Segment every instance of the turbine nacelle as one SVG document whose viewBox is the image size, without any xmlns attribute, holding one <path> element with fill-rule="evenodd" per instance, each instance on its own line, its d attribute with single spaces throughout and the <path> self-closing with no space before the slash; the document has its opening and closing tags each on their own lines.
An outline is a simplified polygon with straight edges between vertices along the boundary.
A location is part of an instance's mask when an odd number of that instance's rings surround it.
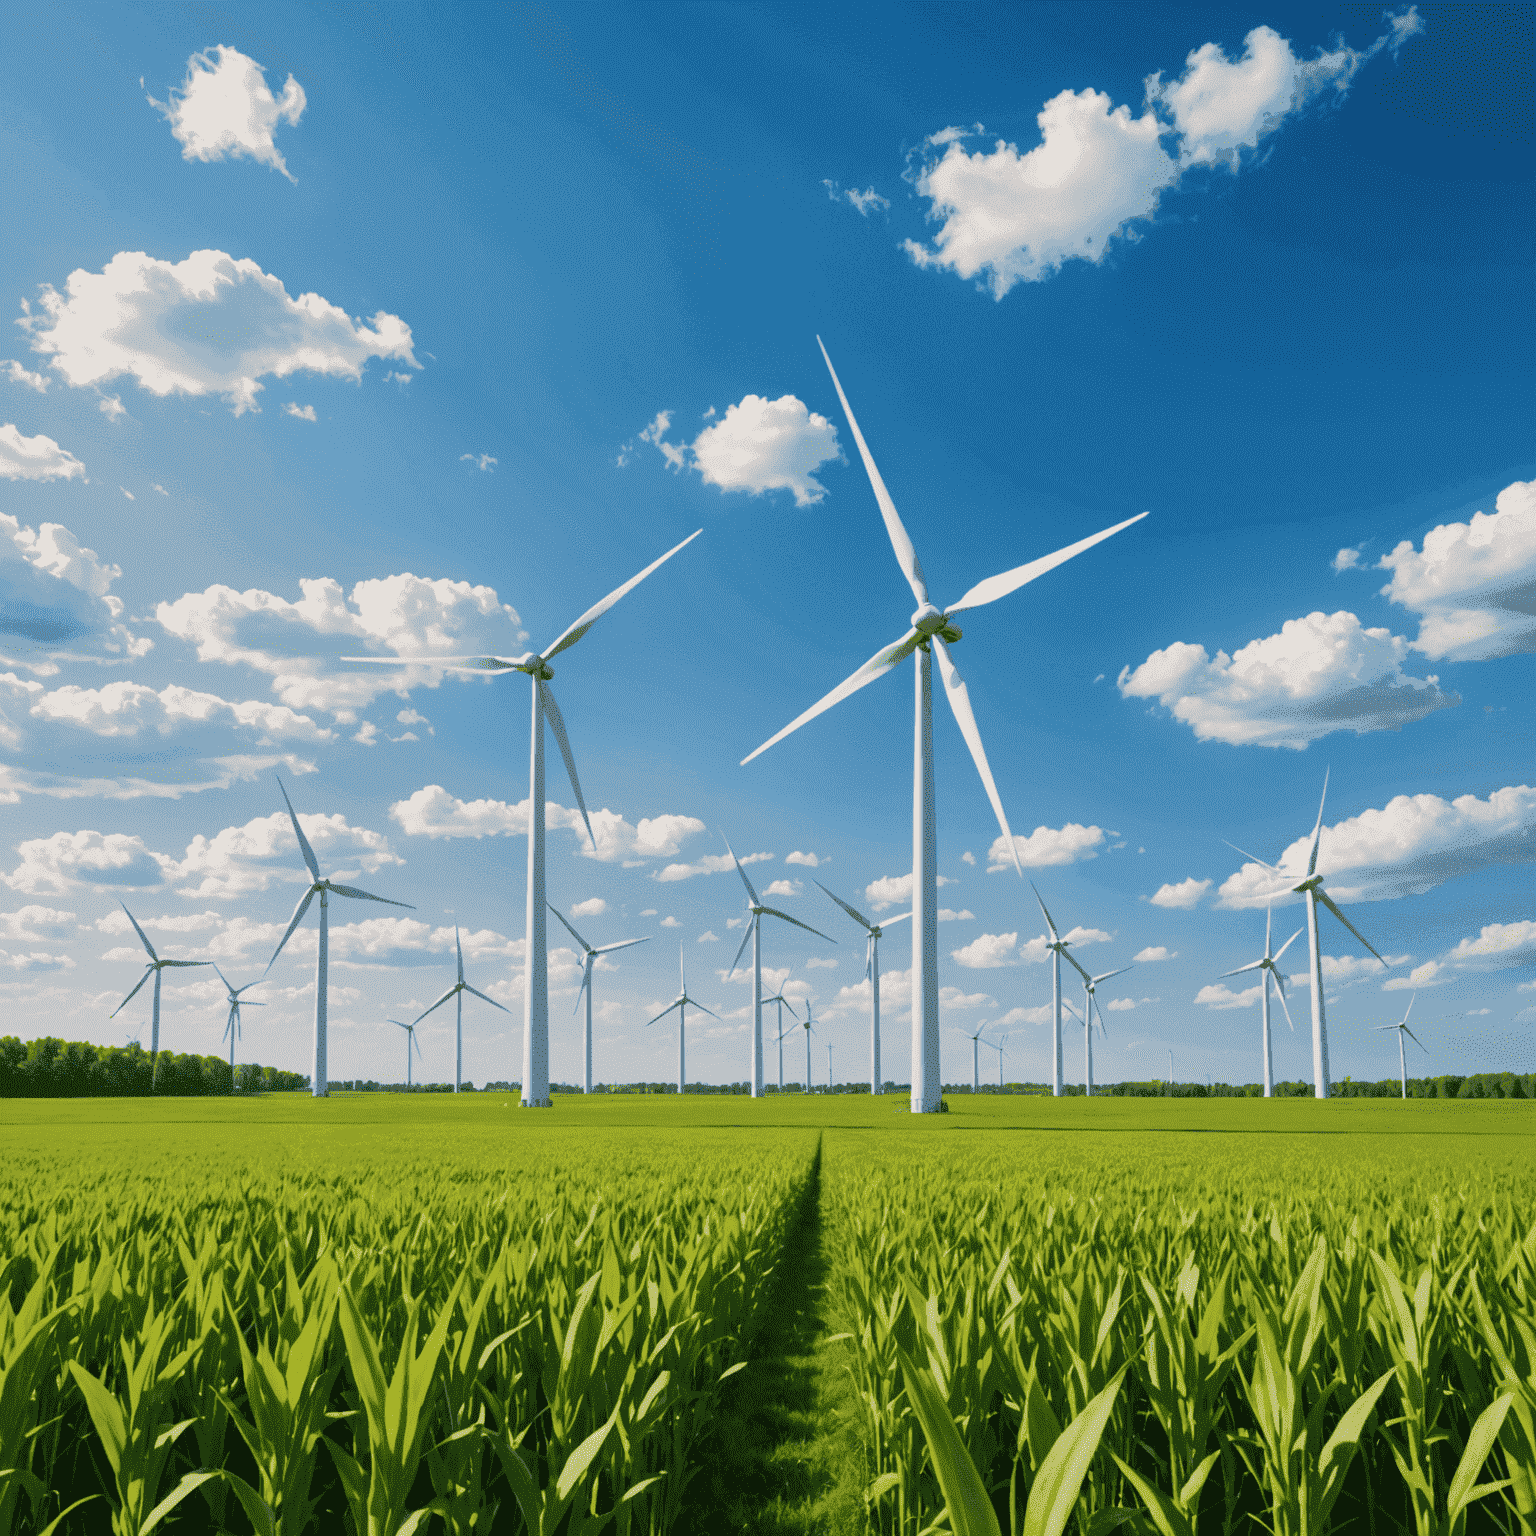
<svg viewBox="0 0 1536 1536">
<path fill-rule="evenodd" d="M 935 634 L 947 643 L 953 643 L 962 638 L 962 631 L 950 622 L 946 615 L 930 602 L 925 602 L 912 615 L 910 625 L 919 638 L 919 644 L 924 644 Z"/>
</svg>

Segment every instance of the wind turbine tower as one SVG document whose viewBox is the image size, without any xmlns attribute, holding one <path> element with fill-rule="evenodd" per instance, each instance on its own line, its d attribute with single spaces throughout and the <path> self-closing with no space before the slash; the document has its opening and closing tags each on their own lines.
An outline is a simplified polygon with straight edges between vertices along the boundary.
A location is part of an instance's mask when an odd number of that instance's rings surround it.
<svg viewBox="0 0 1536 1536">
<path fill-rule="evenodd" d="M 415 1023 L 408 1025 L 399 1021 L 388 1020 L 405 1031 L 407 1036 L 406 1049 L 407 1083 L 408 1088 L 412 1086 L 412 1054 L 413 1048 L 418 1058 L 421 1054 L 419 1044 L 415 1038 Z"/>
<path fill-rule="evenodd" d="M 109 1019 L 117 1015 L 153 975 L 152 1026 L 151 1024 L 152 1088 L 156 1085 L 161 995 L 161 972 L 167 968 L 190 968 L 209 964 L 212 962 L 195 962 L 160 959 L 144 931 L 124 904 L 120 902 L 149 957 L 144 974 L 136 985 L 112 1013 Z"/>
<path fill-rule="evenodd" d="M 680 947 L 680 992 L 677 998 L 660 1013 L 647 1023 L 647 1028 L 664 1018 L 675 1009 L 679 1012 L 678 1070 L 678 1096 L 685 1094 L 686 1074 L 686 1010 L 689 1005 L 719 1020 L 719 1016 L 688 995 L 683 965 L 683 955 Z"/>
<path fill-rule="evenodd" d="M 856 909 L 816 881 L 824 893 L 865 929 L 867 936 L 866 977 L 871 983 L 871 1094 L 877 1096 L 883 1093 L 883 1082 L 880 1053 L 880 990 L 878 944 L 886 929 L 911 918 L 913 914 L 909 912 L 877 924 L 872 923 Z"/>
<path fill-rule="evenodd" d="M 938 977 L 936 814 L 932 730 L 933 658 L 937 655 L 945 695 L 971 753 L 1016 868 L 1023 877 L 1018 854 L 987 759 L 965 685 L 947 649 L 962 638 L 953 616 L 998 600 L 1147 515 L 1143 513 L 1042 558 L 981 582 L 942 611 L 931 601 L 916 551 L 881 477 L 825 349 L 817 338 L 876 498 L 894 554 L 918 604 L 901 639 L 883 647 L 846 680 L 743 760 L 748 762 L 799 727 L 863 687 L 890 672 L 910 656 L 914 657 L 913 914 L 911 1110 L 922 1113 L 938 1112 L 942 1098 Z"/>
<path fill-rule="evenodd" d="M 241 1006 L 266 1006 L 253 1000 L 242 1003 L 241 993 L 261 983 L 261 978 L 238 989 L 234 989 L 215 962 L 214 969 L 226 988 L 228 1009 L 225 1037 L 229 1043 L 232 1092 L 236 1091 L 234 1058 L 236 1041 L 241 1035 Z"/>
<path fill-rule="evenodd" d="M 1403 1039 L 1404 1034 L 1413 1039 L 1427 1055 L 1427 1049 L 1408 1026 L 1407 1021 L 1416 997 L 1416 991 L 1411 998 L 1402 1020 L 1396 1024 L 1376 1026 L 1376 1030 L 1393 1030 L 1397 1032 L 1400 1057 L 1400 1079 L 1402 1100 L 1406 1100 L 1406 1063 Z"/>
<path fill-rule="evenodd" d="M 465 981 L 462 949 L 457 922 L 455 928 L 455 939 L 457 962 L 457 982 L 423 1012 L 410 1026 L 412 1030 L 434 1010 L 452 998 L 456 1001 L 455 1093 L 460 1092 L 462 1081 L 462 1010 L 463 994 L 467 992 L 501 1011 L 511 1012 L 505 1007 L 473 987 Z"/>
<path fill-rule="evenodd" d="M 1220 979 L 1225 979 L 1258 969 L 1262 976 L 1262 1030 L 1264 1097 L 1272 1097 L 1273 1084 L 1270 1012 L 1270 982 L 1273 978 L 1288 1025 L 1294 1034 L 1294 1029 L 1285 995 L 1285 978 L 1277 966 L 1284 953 L 1301 933 L 1301 929 L 1296 930 L 1278 952 L 1272 952 L 1272 906 L 1266 912 L 1266 945 L 1264 955 L 1254 962 L 1224 974 Z"/>
</svg>

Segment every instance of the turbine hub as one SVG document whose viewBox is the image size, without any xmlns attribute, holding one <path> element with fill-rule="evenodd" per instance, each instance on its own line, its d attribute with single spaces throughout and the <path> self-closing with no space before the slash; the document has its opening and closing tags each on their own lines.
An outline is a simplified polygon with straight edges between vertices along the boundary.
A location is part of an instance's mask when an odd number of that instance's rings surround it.
<svg viewBox="0 0 1536 1536">
<path fill-rule="evenodd" d="M 910 621 L 912 628 L 925 638 L 945 628 L 946 621 L 942 612 L 930 603 L 926 603 L 914 612 Z"/>
<path fill-rule="evenodd" d="M 522 662 L 515 664 L 515 669 L 520 670 L 541 681 L 550 681 L 554 675 L 553 671 L 541 656 L 535 654 L 527 658 Z"/>
</svg>

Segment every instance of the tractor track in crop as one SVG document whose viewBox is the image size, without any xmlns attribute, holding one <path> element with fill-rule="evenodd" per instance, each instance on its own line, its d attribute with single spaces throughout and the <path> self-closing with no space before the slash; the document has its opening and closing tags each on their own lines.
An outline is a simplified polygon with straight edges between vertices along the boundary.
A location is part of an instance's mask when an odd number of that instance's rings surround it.
<svg viewBox="0 0 1536 1536">
<path fill-rule="evenodd" d="M 861 1493 L 864 1470 L 852 1383 L 844 1365 L 843 1345 L 831 1340 L 837 1328 L 828 1287 L 834 1261 L 821 1207 L 822 1151 L 820 1144 L 787 1239 L 769 1310 L 752 1350 L 750 1367 L 731 1383 L 718 1410 L 710 1440 L 700 1448 L 701 1468 L 692 1486 L 680 1536 L 854 1536 L 865 1529 Z"/>
</svg>

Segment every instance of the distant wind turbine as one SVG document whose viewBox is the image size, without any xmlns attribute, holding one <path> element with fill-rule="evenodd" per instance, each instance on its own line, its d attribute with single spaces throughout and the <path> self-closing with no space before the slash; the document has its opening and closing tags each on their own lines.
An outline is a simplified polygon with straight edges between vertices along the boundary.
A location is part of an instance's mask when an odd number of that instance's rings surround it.
<svg viewBox="0 0 1536 1536">
<path fill-rule="evenodd" d="M 387 1020 L 405 1031 L 407 1036 L 406 1054 L 407 1074 L 407 1087 L 412 1086 L 412 1051 L 414 1047 L 417 1057 L 421 1055 L 419 1044 L 415 1038 L 415 1023 L 407 1025 L 399 1021 Z"/>
<path fill-rule="evenodd" d="M 911 1110 L 927 1114 L 940 1110 L 942 1097 L 938 979 L 936 814 L 932 738 L 932 652 L 937 652 L 946 697 L 972 756 L 1014 862 L 1022 877 L 1022 866 L 987 759 L 965 685 L 947 649 L 962 637 L 952 620 L 959 612 L 994 602 L 1148 515 L 1143 513 L 1042 558 L 980 582 L 943 611 L 931 602 L 916 551 L 881 477 L 825 349 L 817 338 L 863 462 L 899 565 L 919 605 L 904 636 L 881 649 L 845 681 L 742 761 L 748 762 L 799 727 L 915 655 L 913 843 L 912 1083 Z"/>
<path fill-rule="evenodd" d="M 678 1069 L 678 1092 L 680 1096 L 685 1093 L 686 1073 L 686 1008 L 691 1006 L 719 1020 L 719 1016 L 688 995 L 683 963 L 683 955 L 680 947 L 679 963 L 680 992 L 677 998 L 660 1013 L 647 1023 L 647 1028 L 664 1018 L 675 1009 L 679 1012 Z"/>
<path fill-rule="evenodd" d="M 117 1015 L 153 975 L 154 980 L 151 1030 L 152 1088 L 156 1085 L 161 993 L 161 972 L 166 968 L 189 968 L 212 963 L 160 959 L 144 931 L 124 904 L 119 901 L 139 937 L 149 958 L 145 973 L 137 984 L 110 1015 L 109 1019 Z"/>
<path fill-rule="evenodd" d="M 586 1004 L 583 1057 L 583 1092 L 590 1095 L 593 1091 L 592 1046 L 592 979 L 595 963 L 601 955 L 648 941 L 648 937 L 639 939 L 622 941 L 596 947 L 589 945 L 576 931 L 564 916 L 550 903 L 549 908 L 580 947 L 584 954 L 582 983 L 578 992 L 576 1006 L 580 1008 L 584 995 Z"/>
<path fill-rule="evenodd" d="M 880 1054 L 881 1049 L 880 1026 L 880 993 L 878 944 L 886 929 L 911 918 L 913 914 L 909 912 L 876 924 L 871 922 L 856 909 L 816 881 L 824 893 L 865 929 L 867 936 L 866 977 L 871 983 L 871 1095 L 883 1094 L 883 1081 Z"/>
<path fill-rule="evenodd" d="M 232 1092 L 235 1088 L 235 1044 L 241 1033 L 241 1016 L 240 1011 L 242 1006 L 266 1006 L 253 1000 L 242 1004 L 242 993 L 261 983 L 262 977 L 238 989 L 234 989 L 215 962 L 214 969 L 226 988 L 229 1009 L 225 1035 L 229 1043 Z"/>
<path fill-rule="evenodd" d="M 1405 1034 L 1414 1040 L 1427 1055 L 1427 1049 L 1408 1027 L 1407 1021 L 1416 997 L 1416 992 L 1410 997 L 1410 1002 L 1402 1020 L 1396 1024 L 1376 1026 L 1377 1030 L 1397 1030 L 1400 1060 L 1401 1097 L 1406 1101 L 1406 1064 L 1403 1038 Z"/>
<path fill-rule="evenodd" d="M 312 1097 L 328 1097 L 328 896 L 333 893 L 347 898 L 368 900 L 413 910 L 413 905 L 377 896 L 355 887 L 340 884 L 322 877 L 315 854 L 302 829 L 279 777 L 279 783 L 301 854 L 313 882 L 300 900 L 284 934 L 266 967 L 268 972 L 305 915 L 316 894 L 320 897 L 319 939 L 317 951 L 313 1054 Z"/>
<path fill-rule="evenodd" d="M 1271 1097 L 1273 1086 L 1270 1017 L 1270 979 L 1273 978 L 1289 1027 L 1294 1030 L 1285 995 L 1285 977 L 1278 967 L 1279 960 L 1303 930 L 1297 929 L 1278 952 L 1272 952 L 1272 906 L 1266 913 L 1266 943 L 1264 955 L 1254 962 L 1224 974 L 1220 980 L 1258 969 L 1262 974 L 1262 1030 L 1264 1089 L 1264 1097 Z"/>
<path fill-rule="evenodd" d="M 588 835 L 595 845 L 565 727 L 548 681 L 554 676 L 549 660 L 581 639 L 596 621 L 639 583 L 703 532 L 701 528 L 581 615 L 543 652 L 512 657 L 480 656 L 342 657 L 346 661 L 389 665 L 410 664 L 493 673 L 522 672 L 531 678 L 532 705 L 526 920 L 526 970 L 521 1104 L 526 1108 L 551 1108 L 548 1072 L 548 984 L 546 939 L 544 721 L 548 721 L 554 731 Z"/>
<path fill-rule="evenodd" d="M 783 1064 L 783 1040 L 796 1026 L 792 1025 L 788 1031 L 783 1026 L 783 1011 L 786 1006 L 790 1009 L 792 1019 L 798 1024 L 798 1016 L 795 1012 L 792 1002 L 783 995 L 782 991 L 774 996 L 764 999 L 764 1004 L 778 1004 L 777 1035 L 776 1039 L 778 1060 L 778 1089 L 781 1094 L 784 1087 Z"/>
<path fill-rule="evenodd" d="M 462 1007 L 463 995 L 466 991 L 502 1011 L 511 1012 L 505 1007 L 470 985 L 465 981 L 462 951 L 457 922 L 455 928 L 455 938 L 457 961 L 457 982 L 413 1021 L 412 1029 L 433 1011 L 451 998 L 456 1000 L 455 1094 L 460 1091 L 462 1080 Z"/>
<path fill-rule="evenodd" d="M 811 1090 L 811 1036 L 816 1033 L 813 1023 L 811 1001 L 806 999 L 806 1016 L 801 1026 L 805 1036 L 806 1062 L 805 1092 L 809 1094 Z"/>
<path fill-rule="evenodd" d="M 830 1095 L 833 1085 L 833 1067 L 832 1063 L 833 1047 L 834 1043 L 830 1040 L 826 1040 L 825 1047 L 827 1052 L 828 1074 L 828 1090 Z"/>
<path fill-rule="evenodd" d="M 970 1040 L 973 1046 L 973 1094 L 979 1093 L 979 1046 L 981 1042 L 980 1038 L 983 1032 L 992 1021 L 988 1020 L 979 1026 L 975 1032 L 968 1032 L 962 1029 L 954 1029 L 954 1033 L 959 1033 Z M 993 1044 L 989 1041 L 984 1043 Z"/>
<path fill-rule="evenodd" d="M 725 840 L 728 851 L 747 893 L 749 918 L 742 942 L 726 978 L 734 974 L 749 941 L 753 944 L 754 999 L 752 1037 L 750 1094 L 754 1099 L 763 1093 L 762 985 L 760 919 L 770 915 L 834 943 L 838 942 L 819 931 L 779 910 L 764 905 L 729 843 Z"/>
<path fill-rule="evenodd" d="M 1310 980 L 1313 1032 L 1314 1091 L 1317 1098 L 1326 1099 L 1331 1093 L 1324 997 L 1322 980 L 1317 908 L 1321 902 L 1365 948 L 1386 967 L 1387 962 L 1345 917 L 1341 910 L 1322 888 L 1324 876 L 1316 873 L 1319 854 L 1321 829 L 1329 775 L 1325 771 L 1325 780 L 1305 879 L 1295 886 L 1288 885 L 1293 877 L 1229 842 L 1230 847 L 1286 882 L 1285 890 L 1305 896 L 1310 958 Z M 1282 889 L 1267 894 L 1280 895 Z"/>
<path fill-rule="evenodd" d="M 1062 1003 L 1061 992 L 1061 959 L 1066 953 L 1069 941 L 1061 938 L 1037 888 L 1030 882 L 1046 922 L 1050 941 L 1047 946 L 1052 955 L 1054 1062 L 1053 1096 L 1061 1096 L 1063 1091 L 1063 1066 L 1061 1016 Z M 1086 972 L 1068 955 L 1069 960 L 1086 978 Z"/>
<path fill-rule="evenodd" d="M 1090 978 L 1085 972 L 1085 1005 L 1082 1017 L 1085 1023 L 1085 1096 L 1093 1096 L 1093 1062 L 1091 1028 L 1091 1019 L 1096 1013 L 1102 1034 L 1107 1038 L 1107 1027 L 1102 1010 L 1096 999 L 1096 988 L 1099 983 L 1133 968 L 1129 966 Z M 1067 1007 L 1076 1015 L 1068 1002 Z"/>
<path fill-rule="evenodd" d="M 998 1051 L 999 1056 L 998 1067 L 998 1086 L 1000 1090 L 1004 1087 L 1003 1074 L 1003 1062 L 1004 1044 L 1001 1042 L 1007 1040 L 1005 1035 L 1000 1042 L 986 1041 L 981 1042 Z"/>
</svg>

